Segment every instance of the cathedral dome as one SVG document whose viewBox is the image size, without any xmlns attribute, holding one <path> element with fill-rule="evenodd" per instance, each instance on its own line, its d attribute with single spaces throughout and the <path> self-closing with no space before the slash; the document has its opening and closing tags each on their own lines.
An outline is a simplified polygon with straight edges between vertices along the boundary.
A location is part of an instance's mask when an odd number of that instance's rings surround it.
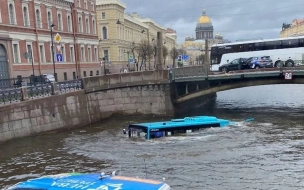
<svg viewBox="0 0 304 190">
<path fill-rule="evenodd" d="M 204 10 L 203 9 L 203 14 L 198 20 L 198 24 L 211 24 L 211 19 L 206 15 L 206 11 Z"/>
</svg>

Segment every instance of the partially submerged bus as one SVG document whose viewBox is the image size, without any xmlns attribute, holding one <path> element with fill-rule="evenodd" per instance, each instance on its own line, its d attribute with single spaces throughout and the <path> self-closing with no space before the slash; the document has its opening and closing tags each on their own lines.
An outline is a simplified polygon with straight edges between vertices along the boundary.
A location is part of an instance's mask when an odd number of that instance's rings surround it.
<svg viewBox="0 0 304 190">
<path fill-rule="evenodd" d="M 226 64 L 238 58 L 248 58 L 258 56 L 270 56 L 274 63 L 274 67 L 290 67 L 303 64 L 304 56 L 304 36 L 297 37 L 290 37 L 286 38 L 270 39 L 250 41 L 238 42 L 228 43 L 213 45 L 211 48 L 210 61 L 211 59 L 211 71 L 218 71 L 220 65 Z"/>
</svg>

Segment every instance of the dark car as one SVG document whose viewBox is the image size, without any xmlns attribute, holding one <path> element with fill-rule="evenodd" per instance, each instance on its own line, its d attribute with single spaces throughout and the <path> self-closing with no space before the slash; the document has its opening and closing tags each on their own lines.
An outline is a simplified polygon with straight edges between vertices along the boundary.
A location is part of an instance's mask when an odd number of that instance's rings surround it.
<svg viewBox="0 0 304 190">
<path fill-rule="evenodd" d="M 234 70 L 238 70 L 247 69 L 248 67 L 246 62 L 247 58 L 239 58 L 237 59 L 236 59 L 226 64 L 220 66 L 219 69 L 220 72 L 228 72 Z"/>
<path fill-rule="evenodd" d="M 248 58 L 248 60 L 246 62 L 249 67 L 250 68 L 254 69 L 263 68 L 272 68 L 273 66 L 273 62 L 271 58 L 269 57 L 271 56 L 258 56 L 256 57 L 252 57 Z"/>
</svg>

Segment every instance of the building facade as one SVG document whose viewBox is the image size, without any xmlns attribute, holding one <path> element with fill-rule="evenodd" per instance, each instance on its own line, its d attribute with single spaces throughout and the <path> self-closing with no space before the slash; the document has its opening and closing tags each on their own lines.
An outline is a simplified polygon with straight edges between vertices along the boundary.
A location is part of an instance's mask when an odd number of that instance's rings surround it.
<svg viewBox="0 0 304 190">
<path fill-rule="evenodd" d="M 96 13 L 95 0 L 6 0 L 2 0 L 0 11 L 0 79 L 20 76 L 27 77 L 31 75 L 54 74 L 54 69 L 59 81 L 74 79 L 78 77 L 82 77 L 99 74 L 101 70 L 98 60 L 98 40 L 96 24 Z M 57 42 L 53 40 L 57 34 L 62 38 Z"/>
<path fill-rule="evenodd" d="M 294 19 L 291 24 L 288 24 L 284 23 L 282 27 L 282 31 L 280 33 L 280 37 L 282 38 L 286 37 L 299 36 L 304 36 L 304 19 Z"/>
<path fill-rule="evenodd" d="M 157 42 L 156 37 L 158 32 L 162 32 L 164 45 L 170 51 L 176 44 L 177 35 L 175 31 L 171 29 L 167 29 L 149 18 L 142 18 L 136 13 L 128 14 L 130 13 L 125 13 L 126 5 L 125 3 L 119 0 L 97 0 L 96 4 L 97 24 L 99 40 L 100 54 L 100 59 L 101 61 L 104 57 L 106 61 L 106 68 L 113 73 L 120 72 L 124 68 L 129 68 L 134 71 L 137 64 L 133 62 L 138 59 L 138 51 L 136 50 L 142 41 L 146 41 L 148 45 L 155 46 Z M 153 68 L 155 61 L 153 56 L 148 58 L 146 63 L 144 63 L 146 69 Z M 166 63 L 171 63 L 169 54 L 166 58 Z"/>
</svg>

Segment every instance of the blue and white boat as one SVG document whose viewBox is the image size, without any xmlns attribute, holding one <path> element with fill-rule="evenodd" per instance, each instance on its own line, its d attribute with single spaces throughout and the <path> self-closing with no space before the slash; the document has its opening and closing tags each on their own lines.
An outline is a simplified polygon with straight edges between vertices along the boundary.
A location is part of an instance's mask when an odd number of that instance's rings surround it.
<svg viewBox="0 0 304 190">
<path fill-rule="evenodd" d="M 67 173 L 55 175 L 49 175 L 38 178 L 28 180 L 17 184 L 11 187 L 5 188 L 5 190 L 170 190 L 170 186 L 163 181 L 159 181 L 153 180 L 134 177 L 129 177 L 116 175 L 113 171 L 111 175 L 107 175 L 103 173 L 99 174 L 95 173 L 91 174 L 79 173 Z"/>
<path fill-rule="evenodd" d="M 211 116 L 196 116 L 192 117 L 186 117 L 182 119 L 173 119 L 170 121 L 154 122 L 148 123 L 144 123 L 130 124 L 128 127 L 128 133 L 129 137 L 138 136 L 143 132 L 145 135 L 146 139 L 157 138 L 163 137 L 172 135 L 176 133 L 186 133 L 190 132 L 204 128 L 219 127 L 224 127 L 230 125 L 231 123 L 229 120 L 221 119 Z M 126 134 L 127 132 L 124 128 L 123 132 Z"/>
</svg>

